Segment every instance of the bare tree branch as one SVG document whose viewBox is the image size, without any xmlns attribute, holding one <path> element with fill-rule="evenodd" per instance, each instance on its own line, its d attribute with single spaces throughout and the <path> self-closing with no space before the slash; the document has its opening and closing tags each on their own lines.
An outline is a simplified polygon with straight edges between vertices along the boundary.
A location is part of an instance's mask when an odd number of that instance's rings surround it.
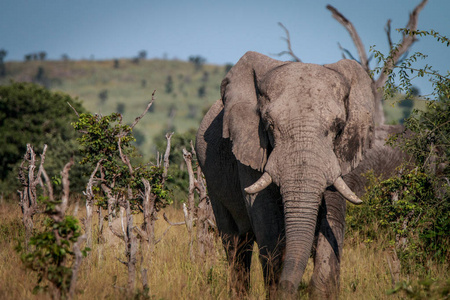
<svg viewBox="0 0 450 300">
<path fill-rule="evenodd" d="M 167 214 L 163 213 L 163 217 L 166 222 L 170 225 L 172 226 L 176 226 L 185 225 L 186 223 L 185 221 L 181 222 L 175 222 L 175 223 L 170 221 L 166 215 Z"/>
<path fill-rule="evenodd" d="M 79 114 L 75 108 L 68 102 L 66 103 L 70 106 L 77 116 L 79 119 Z"/>
<path fill-rule="evenodd" d="M 48 175 L 45 170 L 45 168 L 42 168 L 42 177 L 43 177 L 45 181 L 45 185 L 46 185 L 48 190 L 48 194 L 49 200 L 53 201 L 54 200 L 53 189 L 52 184 Z"/>
<path fill-rule="evenodd" d="M 173 131 L 172 133 L 168 133 L 166 134 L 166 138 L 167 142 L 166 149 L 164 156 L 164 168 L 162 176 L 162 181 L 161 183 L 163 186 L 167 178 L 169 165 L 169 160 L 171 145 L 171 138 L 173 135 Z"/>
<path fill-rule="evenodd" d="M 95 176 L 103 161 L 101 158 L 97 163 L 97 164 L 89 179 L 88 183 L 86 187 L 86 191 L 82 193 L 86 196 L 86 205 L 85 203 L 86 211 L 86 218 L 84 223 L 85 227 L 86 238 L 88 247 L 92 247 L 92 219 L 94 203 L 94 198 L 93 187 L 95 179 Z M 99 225 L 102 229 L 103 220 L 99 221 Z M 101 235 L 101 230 L 100 233 Z"/>
<path fill-rule="evenodd" d="M 412 35 L 406 35 L 404 34 L 401 42 L 395 48 L 391 48 L 390 53 L 391 60 L 384 66 L 382 71 L 379 77 L 375 82 L 375 88 L 377 92 L 381 87 L 383 87 L 387 79 L 388 75 L 388 70 L 390 70 L 397 64 L 399 60 L 403 55 L 413 44 L 417 40 L 416 36 Z M 428 0 L 423 0 L 413 11 L 410 15 L 410 17 L 406 28 L 412 31 L 417 30 L 418 17 L 420 12 L 424 7 L 427 4 Z"/>
<path fill-rule="evenodd" d="M 388 20 L 385 27 L 385 31 L 387 35 L 389 45 L 389 49 L 392 49 L 393 45 L 391 37 L 391 19 L 388 19 Z"/>
<path fill-rule="evenodd" d="M 154 96 L 156 92 L 156 90 L 154 90 L 152 94 L 152 97 L 150 102 L 147 106 L 145 110 L 141 115 L 137 117 L 131 126 L 131 128 L 134 128 L 135 126 L 143 117 L 148 111 L 155 100 Z"/>
<path fill-rule="evenodd" d="M 74 163 L 74 159 L 71 156 L 71 160 L 66 164 L 61 172 L 62 182 L 63 191 L 62 194 L 62 202 L 58 205 L 56 206 L 56 210 L 57 214 L 52 218 L 57 222 L 61 222 L 64 218 L 66 210 L 67 210 L 69 198 L 70 184 L 69 176 L 69 172 Z"/>
<path fill-rule="evenodd" d="M 192 262 L 195 258 L 193 248 L 193 242 L 194 238 L 193 231 L 193 220 L 195 212 L 195 207 L 194 203 L 195 199 L 195 178 L 192 166 L 192 154 L 183 147 L 183 155 L 187 168 L 189 179 L 189 185 L 187 207 L 185 202 L 183 205 L 183 209 L 186 225 L 187 230 L 190 237 L 189 248 L 189 252 Z"/>
<path fill-rule="evenodd" d="M 174 223 L 170 221 L 167 217 L 165 213 L 163 213 L 163 216 L 165 220 L 169 225 L 166 229 L 162 234 L 160 238 L 156 240 L 155 241 L 154 243 L 155 245 L 159 243 L 169 231 L 172 226 L 176 226 L 185 225 L 185 222 L 180 222 Z"/>
<path fill-rule="evenodd" d="M 301 62 L 301 59 L 296 56 L 293 51 L 291 45 L 290 36 L 289 32 L 285 26 L 280 22 L 278 22 L 278 25 L 283 28 L 286 34 L 286 38 L 282 38 L 287 42 L 288 50 L 289 51 L 283 51 L 275 55 L 280 56 L 287 54 L 291 56 L 296 62 Z"/>
<path fill-rule="evenodd" d="M 123 163 L 127 165 L 129 170 L 130 175 L 133 179 L 133 174 L 134 172 L 133 167 L 132 167 L 129 159 L 128 156 L 124 155 L 121 146 L 121 137 L 119 137 L 118 142 L 119 155 Z"/>
<path fill-rule="evenodd" d="M 84 235 L 79 236 L 76 243 L 74 243 L 73 248 L 74 255 L 75 257 L 72 269 L 72 275 L 70 283 L 69 292 L 69 299 L 73 299 L 75 294 L 76 288 L 76 284 L 78 277 L 78 272 L 80 268 L 83 257 L 82 251 L 80 250 L 80 246 L 86 239 L 86 234 L 82 234 Z"/>
<path fill-rule="evenodd" d="M 330 5 L 327 5 L 326 8 L 332 12 L 332 16 L 342 25 L 346 28 L 350 35 L 357 49 L 361 64 L 367 72 L 370 70 L 368 64 L 367 54 L 366 53 L 365 48 L 355 28 L 351 22 L 340 13 L 337 9 Z"/>
</svg>

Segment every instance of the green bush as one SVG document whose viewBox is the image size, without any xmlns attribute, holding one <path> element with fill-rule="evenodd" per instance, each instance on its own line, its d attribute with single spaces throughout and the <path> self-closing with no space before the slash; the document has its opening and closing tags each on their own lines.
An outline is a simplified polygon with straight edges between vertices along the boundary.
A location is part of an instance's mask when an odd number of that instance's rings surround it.
<svg viewBox="0 0 450 300">
<path fill-rule="evenodd" d="M 405 263 L 413 261 L 421 266 L 426 266 L 427 259 L 434 259 L 442 263 L 447 261 L 450 256 L 450 241 L 448 237 L 450 230 L 450 205 L 447 192 L 445 199 L 436 197 L 436 178 L 416 168 L 409 171 L 404 171 L 400 176 L 382 180 L 378 179 L 371 171 L 365 175 L 368 179 L 369 183 L 364 199 L 366 203 L 361 207 L 350 207 L 347 219 L 348 230 L 358 232 L 366 242 L 377 241 L 380 236 L 388 236 L 389 244 L 383 247 L 394 246 L 396 249 L 406 271 L 415 266 Z"/>
<path fill-rule="evenodd" d="M 102 183 L 106 183 L 112 189 L 112 193 L 116 195 L 126 195 L 129 188 L 133 191 L 132 199 L 129 199 L 134 209 L 139 210 L 142 200 L 139 192 L 144 189 L 143 179 L 147 179 L 151 186 L 151 193 L 156 196 L 156 208 L 157 210 L 173 203 L 170 192 L 166 187 L 162 185 L 163 171 L 163 166 L 158 166 L 147 164 L 136 164 L 134 160 L 128 165 L 122 161 L 138 156 L 135 148 L 132 144 L 135 140 L 133 133 L 134 129 L 130 126 L 122 123 L 122 115 L 117 113 L 105 116 L 84 113 L 79 116 L 78 121 L 72 123 L 73 127 L 83 135 L 78 140 L 81 146 L 81 153 L 83 157 L 80 163 L 87 166 L 93 171 L 97 164 L 101 162 L 100 168 L 98 172 L 101 173 Z M 98 196 L 96 204 L 105 208 L 107 204 L 106 197 Z M 95 191 L 100 191 L 97 186 Z M 123 159 L 122 155 L 128 157 Z"/>
<path fill-rule="evenodd" d="M 48 290 L 49 286 L 45 283 L 51 282 L 53 291 L 58 291 L 60 297 L 64 299 L 67 297 L 69 290 L 73 272 L 73 266 L 75 255 L 73 251 L 73 247 L 82 233 L 77 219 L 72 216 L 65 216 L 61 221 L 57 222 L 50 217 L 56 213 L 55 208 L 61 201 L 49 201 L 45 200 L 45 212 L 48 217 L 43 222 L 44 227 L 42 231 L 35 233 L 30 239 L 30 243 L 32 250 L 27 253 L 20 243 L 15 250 L 21 254 L 21 259 L 26 267 L 36 272 L 38 276 L 36 285 L 33 290 L 34 295 L 39 292 Z M 84 256 L 90 249 L 86 247 L 81 251 Z"/>
<path fill-rule="evenodd" d="M 18 187 L 17 174 L 17 169 L 26 151 L 26 143 L 33 144 L 37 153 L 42 152 L 44 143 L 48 145 L 48 149 L 46 157 L 46 169 L 50 176 L 56 176 L 73 154 L 76 158 L 79 158 L 78 148 L 76 140 L 77 135 L 70 123 L 76 120 L 77 116 L 70 107 L 68 103 L 81 112 L 85 111 L 80 102 L 63 93 L 51 92 L 43 87 L 32 83 L 11 83 L 10 85 L 0 86 L 0 189 L 8 194 L 16 191 Z M 81 191 L 84 186 L 85 179 L 82 178 L 83 170 L 77 165 L 73 170 L 73 175 L 71 189 L 75 191 Z"/>
<path fill-rule="evenodd" d="M 171 174 L 171 179 L 167 183 L 169 189 L 173 191 L 174 199 L 178 200 L 178 204 L 187 200 L 189 185 L 189 178 L 185 162 L 183 156 L 183 147 L 191 153 L 191 147 L 190 142 L 195 143 L 196 129 L 190 129 L 184 133 L 174 133 L 171 140 L 171 153 L 169 161 L 170 163 L 169 170 L 169 174 Z M 161 132 L 154 140 L 154 144 L 156 145 L 158 152 L 163 154 L 166 146 L 165 141 L 165 133 Z M 194 170 L 197 163 L 194 155 L 193 164 Z"/>
<path fill-rule="evenodd" d="M 403 166 L 399 169 L 400 175 L 382 181 L 370 172 L 366 174 L 369 183 L 365 197 L 365 204 L 361 209 L 350 207 L 347 222 L 349 231 L 358 231 L 367 242 L 376 241 L 381 237 L 388 236 L 389 244 L 382 247 L 395 247 L 402 265 L 402 270 L 407 272 L 417 267 L 425 269 L 430 259 L 446 264 L 450 259 L 450 189 L 449 184 L 450 164 L 450 72 L 443 76 L 427 65 L 421 69 L 417 69 L 413 66 L 417 59 L 427 57 L 420 53 L 415 53 L 387 73 L 388 79 L 384 89 L 385 95 L 389 96 L 396 92 L 406 92 L 407 98 L 414 93 L 409 74 L 417 74 L 418 77 L 429 76 L 434 88 L 433 94 L 437 99 L 428 102 L 426 111 L 413 110 L 411 116 L 404 120 L 405 131 L 400 134 L 391 136 L 386 143 L 409 154 L 414 162 L 414 166 Z M 414 31 L 399 29 L 405 34 L 421 36 L 431 36 L 450 47 L 450 40 L 434 31 Z M 392 59 L 375 50 L 375 57 L 386 66 L 390 64 Z M 399 76 L 399 86 L 395 85 L 395 70 Z"/>
</svg>

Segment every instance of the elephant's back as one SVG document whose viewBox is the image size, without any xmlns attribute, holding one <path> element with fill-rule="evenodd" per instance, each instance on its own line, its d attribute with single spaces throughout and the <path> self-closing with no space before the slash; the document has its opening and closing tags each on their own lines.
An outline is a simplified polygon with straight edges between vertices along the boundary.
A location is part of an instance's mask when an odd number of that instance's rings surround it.
<svg viewBox="0 0 450 300">
<path fill-rule="evenodd" d="M 207 148 L 208 149 L 216 148 L 221 141 L 222 137 L 223 119 L 223 103 L 221 99 L 218 99 L 212 106 L 205 115 L 200 124 L 196 137 L 196 147 L 197 157 L 200 165 L 203 170 L 206 161 Z"/>
</svg>

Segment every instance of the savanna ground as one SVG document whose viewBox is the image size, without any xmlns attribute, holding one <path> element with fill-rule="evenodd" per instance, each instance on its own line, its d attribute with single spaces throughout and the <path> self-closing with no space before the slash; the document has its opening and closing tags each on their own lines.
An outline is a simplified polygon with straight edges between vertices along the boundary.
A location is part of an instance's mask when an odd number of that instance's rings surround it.
<svg viewBox="0 0 450 300">
<path fill-rule="evenodd" d="M 156 245 L 154 253 L 147 260 L 149 271 L 148 275 L 149 293 L 152 299 L 227 299 L 232 298 L 228 279 L 230 272 L 220 240 L 216 238 L 214 247 L 204 260 L 191 261 L 189 254 L 189 236 L 184 225 L 171 228 L 166 236 Z M 382 239 L 376 243 L 364 242 L 356 232 L 351 233 L 347 232 L 341 268 L 341 286 L 340 299 L 403 299 L 405 294 L 388 295 L 387 291 L 392 289 L 391 275 L 387 258 L 390 250 Z M 10 202 L 3 202 L 0 206 L 0 299 L 45 299 L 50 298 L 49 294 L 32 295 L 32 291 L 37 279 L 35 273 L 25 269 L 15 248 L 18 242 L 24 239 L 24 232 L 19 204 Z M 102 244 L 94 242 L 92 249 L 82 264 L 77 287 L 77 299 L 111 299 L 126 298 L 127 272 L 126 268 L 118 259 L 125 260 L 122 241 L 116 240 L 112 243 Z M 416 282 L 424 278 L 448 279 L 450 274 L 448 264 L 440 265 L 430 261 L 426 272 L 420 271 L 406 275 L 402 274 L 400 280 Z M 254 255 L 252 269 L 251 289 L 247 299 L 265 299 L 265 293 L 261 268 Z M 164 211 L 172 222 L 183 221 L 183 211 L 170 206 Z M 306 296 L 308 283 L 312 272 L 312 262 L 311 259 L 301 285 L 300 293 Z M 160 236 L 169 225 L 161 217 L 157 222 L 156 235 Z M 139 272 L 136 287 L 136 298 L 142 295 L 141 276 Z M 34 220 L 37 228 L 44 217 L 37 215 Z M 83 206 L 80 205 L 80 212 L 77 218 L 82 218 Z M 69 214 L 73 212 L 73 205 L 68 210 Z M 142 262 L 138 260 L 138 269 Z"/>
</svg>

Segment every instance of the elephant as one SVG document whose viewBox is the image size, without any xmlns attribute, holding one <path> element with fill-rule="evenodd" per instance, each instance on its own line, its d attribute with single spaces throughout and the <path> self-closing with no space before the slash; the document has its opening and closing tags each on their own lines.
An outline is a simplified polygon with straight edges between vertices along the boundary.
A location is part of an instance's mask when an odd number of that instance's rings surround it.
<svg viewBox="0 0 450 300">
<path fill-rule="evenodd" d="M 233 279 L 238 292 L 245 292 L 249 284 L 249 273 L 254 242 L 258 244 L 265 282 L 271 293 L 295 294 L 301 281 L 310 255 L 314 253 L 314 268 L 310 292 L 312 296 L 325 295 L 332 298 L 336 297 L 339 286 L 339 268 L 344 232 L 346 200 L 358 205 L 362 202 L 345 181 L 353 182 L 352 174 L 373 145 L 375 132 L 374 119 L 374 97 L 370 77 L 356 61 L 344 59 L 332 64 L 320 65 L 297 62 L 283 62 L 249 50 L 231 69 L 223 80 L 220 88 L 221 98 L 215 102 L 203 118 L 196 136 L 196 149 L 199 165 L 203 171 L 217 224 L 228 259 L 234 270 Z"/>
</svg>

